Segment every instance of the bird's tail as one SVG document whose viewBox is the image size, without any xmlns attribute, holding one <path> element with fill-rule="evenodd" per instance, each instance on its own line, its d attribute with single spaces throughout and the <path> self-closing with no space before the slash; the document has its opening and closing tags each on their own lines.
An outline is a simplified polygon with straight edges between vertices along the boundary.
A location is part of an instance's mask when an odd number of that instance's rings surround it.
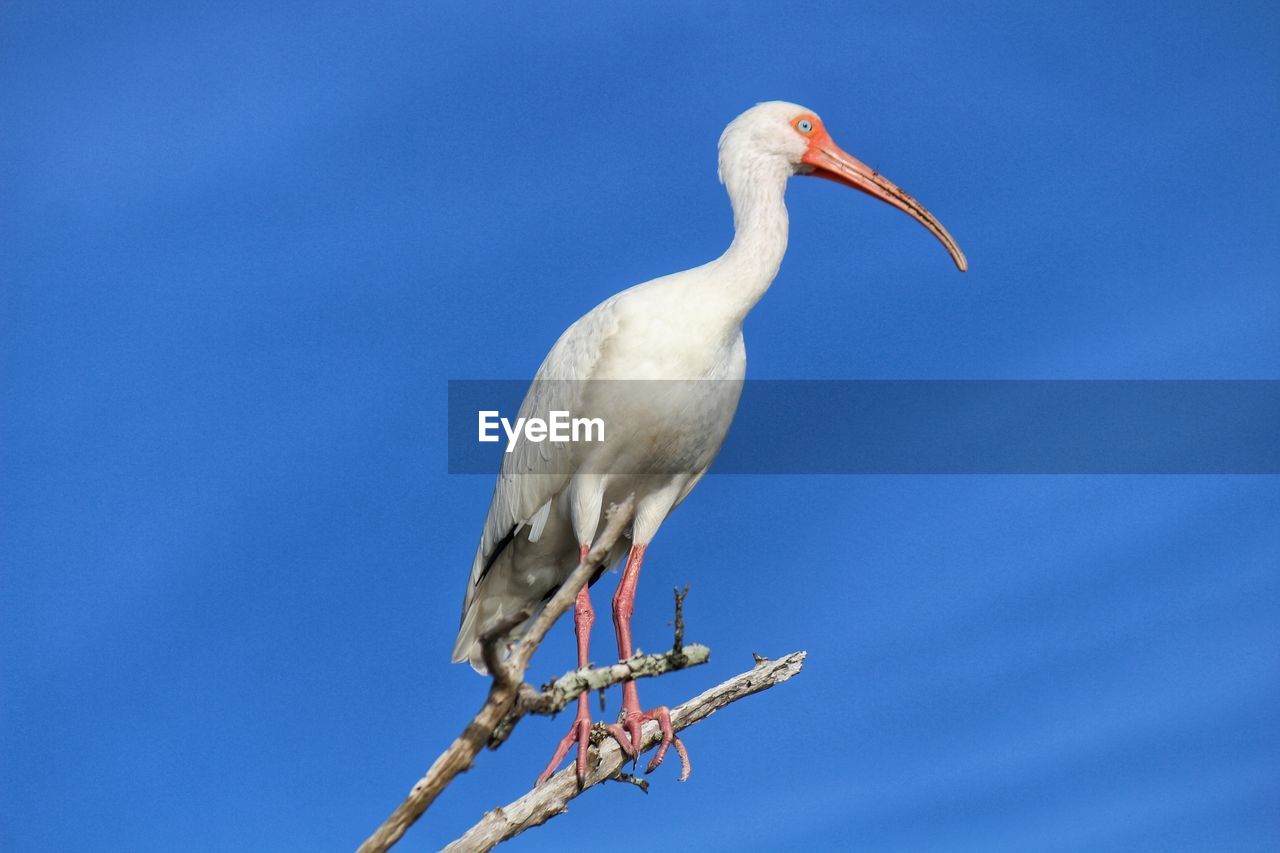
<svg viewBox="0 0 1280 853">
<path fill-rule="evenodd" d="M 465 609 L 462 622 L 452 652 L 452 662 L 456 663 L 468 660 L 477 672 L 486 673 L 487 669 L 479 658 L 479 650 L 478 636 L 475 625 L 476 619 L 476 603 L 473 599 Z"/>
<path fill-rule="evenodd" d="M 510 566 L 499 560 L 469 589 L 464 601 L 462 620 L 452 653 L 453 662 L 468 661 L 478 673 L 488 674 L 484 663 L 481 636 L 512 614 L 527 610 L 531 615 L 508 631 L 500 644 L 504 655 L 511 644 L 525 633 L 530 623 L 543 609 L 575 565 L 526 568 L 521 574 L 511 570 Z M 628 546 L 624 540 L 616 544 L 590 581 L 595 582 L 603 572 L 620 561 Z M 528 581 L 529 576 L 541 579 L 531 585 Z"/>
<path fill-rule="evenodd" d="M 452 653 L 452 662 L 467 661 L 478 673 L 487 674 L 488 670 L 484 662 L 481 637 L 491 628 L 509 615 L 529 607 L 525 596 L 511 594 L 493 583 L 494 578 L 501 575 L 494 574 L 484 578 L 478 586 L 469 594 L 465 603 L 462 620 Z M 511 629 L 499 644 L 504 658 L 510 645 L 524 633 L 535 613 Z M 535 610 L 541 610 L 541 604 Z"/>
</svg>

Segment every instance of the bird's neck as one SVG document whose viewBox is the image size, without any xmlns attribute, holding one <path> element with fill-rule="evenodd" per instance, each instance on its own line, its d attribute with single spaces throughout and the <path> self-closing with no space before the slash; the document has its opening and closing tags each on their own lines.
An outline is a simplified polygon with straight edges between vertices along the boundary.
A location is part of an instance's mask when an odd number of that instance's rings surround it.
<svg viewBox="0 0 1280 853">
<path fill-rule="evenodd" d="M 776 163 L 766 161 L 725 172 L 724 176 L 734 215 L 735 235 L 732 243 L 725 253 L 714 262 L 717 274 L 712 277 L 719 302 L 728 319 L 740 326 L 745 317 L 769 288 L 779 269 L 788 241 L 788 216 L 784 200 L 785 188 L 790 171 Z"/>
</svg>

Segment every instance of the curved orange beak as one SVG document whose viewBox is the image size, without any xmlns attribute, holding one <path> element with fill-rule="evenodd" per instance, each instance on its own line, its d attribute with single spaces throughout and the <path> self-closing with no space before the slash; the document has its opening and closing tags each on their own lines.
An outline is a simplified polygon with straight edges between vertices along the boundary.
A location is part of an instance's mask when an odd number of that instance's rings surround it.
<svg viewBox="0 0 1280 853">
<path fill-rule="evenodd" d="M 883 201 L 907 213 L 929 230 L 947 249 L 959 270 L 963 272 L 967 270 L 966 258 L 952 237 L 939 221 L 911 196 L 887 179 L 837 146 L 825 130 L 819 127 L 815 131 L 802 162 L 813 168 L 812 174 L 857 189 Z"/>
</svg>

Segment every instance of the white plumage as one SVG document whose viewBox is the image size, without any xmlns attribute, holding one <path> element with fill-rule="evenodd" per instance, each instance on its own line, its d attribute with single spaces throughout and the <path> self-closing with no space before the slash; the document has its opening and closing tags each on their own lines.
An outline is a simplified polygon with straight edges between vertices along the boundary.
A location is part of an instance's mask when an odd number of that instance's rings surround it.
<svg viewBox="0 0 1280 853">
<path fill-rule="evenodd" d="M 536 607 L 577 564 L 580 544 L 592 542 L 606 507 L 634 492 L 637 508 L 632 540 L 648 542 L 670 510 L 685 497 L 710 464 L 728 431 L 738 399 L 719 393 L 711 410 L 677 412 L 651 408 L 642 419 L 654 426 L 653 441 L 609 429 L 601 446 L 523 442 L 506 455 L 473 565 L 454 657 L 483 670 L 477 639 L 484 626 L 524 607 Z M 546 417 L 550 411 L 585 411 L 582 392 L 611 389 L 604 380 L 726 380 L 739 391 L 745 374 L 745 349 L 741 332 L 742 319 L 771 283 L 786 247 L 787 231 L 782 192 L 789 171 L 775 168 L 768 184 L 744 181 L 724 163 L 737 164 L 732 125 L 722 140 L 722 173 L 734 202 L 739 229 L 731 250 L 707 265 L 642 283 L 608 299 L 566 329 L 544 361 L 518 415 Z M 686 473 L 643 477 L 609 475 L 609 470 L 634 470 L 635 451 L 671 455 L 678 450 L 699 456 L 699 463 Z M 598 473 L 570 474 L 588 460 L 567 461 L 563 455 L 577 453 L 617 459 L 617 465 L 590 465 Z M 617 427 L 633 422 L 624 412 L 609 412 L 608 425 Z M 653 459 L 656 466 L 669 470 L 675 459 Z M 744 230 L 740 206 L 752 215 Z M 618 393 L 620 405 L 637 395 Z"/>
<path fill-rule="evenodd" d="M 577 565 L 582 548 L 592 542 L 608 505 L 634 494 L 636 512 L 631 529 L 632 559 L 637 573 L 643 550 L 672 509 L 685 498 L 713 462 L 733 419 L 747 366 L 742 321 L 772 283 L 787 246 L 788 222 L 783 191 L 790 175 L 813 173 L 865 191 L 909 213 L 943 241 L 963 271 L 964 257 L 941 225 L 904 192 L 836 147 L 814 113 L 792 103 L 768 102 L 749 109 L 726 127 L 719 145 L 719 170 L 732 204 L 736 236 L 725 254 L 705 265 L 649 281 L 610 297 L 570 326 L 557 341 L 539 369 L 518 416 L 547 418 L 553 410 L 606 416 L 605 441 L 594 444 L 519 441 L 504 460 L 473 563 L 453 657 L 484 671 L 478 639 L 497 620 L 525 608 L 536 611 Z M 630 655 L 630 597 L 620 592 L 614 603 L 620 654 Z M 587 709 L 581 700 L 578 718 L 548 771 L 560 760 L 571 737 L 579 738 L 579 774 L 585 772 Z M 577 619 L 580 664 L 586 653 L 582 613 L 585 597 L 585 631 L 590 634 L 590 597 L 580 596 Z M 651 716 L 639 713 L 632 682 L 624 685 L 624 707 L 634 720 Z M 638 393 L 634 384 L 609 380 L 665 380 Z M 624 543 L 610 557 L 611 564 L 623 556 Z"/>
</svg>

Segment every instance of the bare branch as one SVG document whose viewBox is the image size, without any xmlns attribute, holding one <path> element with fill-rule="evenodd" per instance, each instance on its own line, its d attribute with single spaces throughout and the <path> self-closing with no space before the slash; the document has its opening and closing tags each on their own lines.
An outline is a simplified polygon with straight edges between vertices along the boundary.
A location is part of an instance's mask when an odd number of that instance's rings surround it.
<svg viewBox="0 0 1280 853">
<path fill-rule="evenodd" d="M 570 766 L 512 803 L 489 812 L 469 831 L 444 849 L 444 853 L 482 853 L 529 828 L 539 825 L 567 810 L 567 804 L 584 790 L 609 779 L 618 779 L 627 758 L 615 740 L 606 737 L 595 752 L 583 788 L 579 788 L 574 768 Z M 728 704 L 788 680 L 802 669 L 806 653 L 800 650 L 778 660 L 759 659 L 755 667 L 708 690 L 671 711 L 671 720 L 674 730 L 679 731 L 700 721 Z M 652 748 L 662 739 L 657 721 L 650 721 L 644 725 L 642 752 Z"/>
<path fill-rule="evenodd" d="M 634 509 L 632 499 L 609 509 L 607 525 L 590 552 L 573 571 L 503 661 L 498 648 L 502 636 L 520 622 L 507 625 L 506 631 L 492 630 L 486 633 L 482 647 L 493 681 L 484 704 L 469 724 L 413 787 L 406 798 L 387 819 L 358 849 L 357 853 L 382 853 L 394 845 L 456 776 L 470 768 L 476 755 L 492 737 L 497 727 L 515 706 L 521 684 L 531 656 L 554 622 L 570 607 L 578 592 L 603 562 L 631 519 Z"/>
<path fill-rule="evenodd" d="M 675 604 L 673 654 L 677 656 L 681 655 L 683 648 L 685 626 L 683 612 L 683 605 L 689 591 L 689 586 L 687 582 L 682 592 L 677 588 L 673 589 Z"/>
<path fill-rule="evenodd" d="M 638 655 L 625 661 L 602 667 L 577 669 L 563 675 L 543 687 L 540 691 L 525 683 L 520 685 L 515 707 L 499 724 L 489 743 L 489 748 L 495 749 L 509 737 L 519 719 L 526 714 L 553 715 L 564 709 L 581 693 L 596 690 L 603 690 L 614 684 L 640 677 L 652 677 L 706 663 L 710 656 L 710 648 L 700 644 L 693 644 L 683 648 L 680 654 L 670 651 L 660 654 Z"/>
<path fill-rule="evenodd" d="M 614 777 L 614 781 L 630 784 L 640 789 L 642 793 L 647 794 L 650 786 L 650 782 L 642 777 L 638 777 L 633 774 L 623 772 Z"/>
</svg>

